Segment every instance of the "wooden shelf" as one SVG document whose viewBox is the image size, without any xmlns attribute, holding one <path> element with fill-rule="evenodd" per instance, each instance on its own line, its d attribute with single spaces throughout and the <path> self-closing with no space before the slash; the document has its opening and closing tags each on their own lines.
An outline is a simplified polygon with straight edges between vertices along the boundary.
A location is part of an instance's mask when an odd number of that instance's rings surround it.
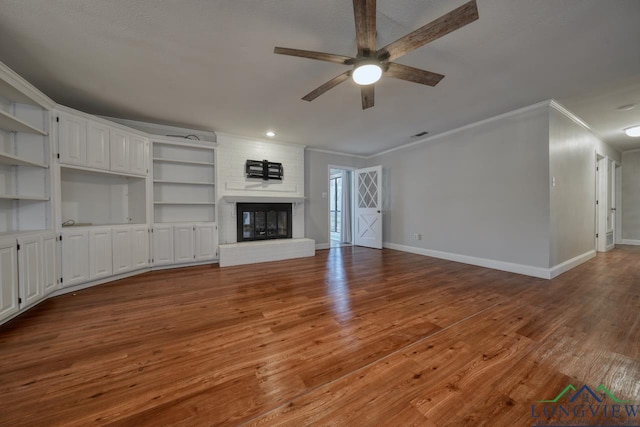
<svg viewBox="0 0 640 427">
<path fill-rule="evenodd" d="M 42 201 L 48 201 L 49 199 L 48 197 L 38 196 L 20 195 L 4 194 L 0 194 L 0 199 L 17 200 L 21 200 Z"/>
<path fill-rule="evenodd" d="M 154 201 L 154 205 L 204 205 L 202 206 L 211 205 L 211 206 L 215 205 L 215 202 L 188 202 L 168 201 Z"/>
<path fill-rule="evenodd" d="M 30 166 L 42 168 L 48 168 L 47 164 L 34 162 L 23 159 L 19 157 L 4 153 L 0 153 L 0 164 L 12 165 L 19 166 Z"/>
<path fill-rule="evenodd" d="M 188 181 L 166 180 L 155 180 L 152 182 L 162 184 L 170 184 L 191 185 L 198 185 L 213 186 L 216 184 L 212 182 L 204 182 Z"/>
<path fill-rule="evenodd" d="M 174 163 L 179 164 L 193 165 L 206 166 L 214 166 L 214 162 L 210 162 L 190 161 L 173 159 L 159 158 L 155 158 L 154 156 L 153 161 L 156 162 Z"/>
<path fill-rule="evenodd" d="M 9 114 L 2 110 L 0 110 L 0 128 L 10 131 L 16 132 L 20 132 L 31 133 L 47 136 L 47 133 L 39 129 L 34 127 L 10 114 Z"/>
<path fill-rule="evenodd" d="M 198 149 L 209 150 L 214 150 L 216 147 L 215 143 L 208 141 L 198 141 L 185 138 L 178 140 L 157 140 L 152 138 L 153 143 L 156 144 L 168 145 L 180 147 L 185 147 Z"/>
</svg>

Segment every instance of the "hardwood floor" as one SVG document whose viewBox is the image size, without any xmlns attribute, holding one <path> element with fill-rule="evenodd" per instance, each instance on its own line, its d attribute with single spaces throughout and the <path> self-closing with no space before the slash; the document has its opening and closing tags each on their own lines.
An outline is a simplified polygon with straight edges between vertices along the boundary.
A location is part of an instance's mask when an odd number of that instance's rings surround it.
<svg viewBox="0 0 640 427">
<path fill-rule="evenodd" d="M 0 426 L 83 426 L 90 425 L 155 426 L 264 425 L 527 426 L 573 420 L 560 411 L 548 416 L 566 397 L 555 403 L 535 403 L 553 399 L 567 386 L 596 388 L 602 383 L 616 399 L 640 402 L 640 247 L 622 246 L 549 281 L 394 251 L 344 247 L 319 252 L 314 258 L 221 269 L 209 266 L 153 272 L 51 299 L 0 328 Z M 581 423 L 640 423 L 638 416 L 611 420 L 602 411 L 582 418 Z"/>
</svg>

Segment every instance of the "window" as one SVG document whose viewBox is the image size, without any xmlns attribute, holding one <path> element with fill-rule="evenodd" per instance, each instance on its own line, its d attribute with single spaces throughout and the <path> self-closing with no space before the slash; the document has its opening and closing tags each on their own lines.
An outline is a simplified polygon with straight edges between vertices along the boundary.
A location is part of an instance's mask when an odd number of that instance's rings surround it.
<svg viewBox="0 0 640 427">
<path fill-rule="evenodd" d="M 339 233 L 341 230 L 341 218 L 342 196 L 342 175 L 330 177 L 329 193 L 330 199 L 330 231 Z"/>
</svg>

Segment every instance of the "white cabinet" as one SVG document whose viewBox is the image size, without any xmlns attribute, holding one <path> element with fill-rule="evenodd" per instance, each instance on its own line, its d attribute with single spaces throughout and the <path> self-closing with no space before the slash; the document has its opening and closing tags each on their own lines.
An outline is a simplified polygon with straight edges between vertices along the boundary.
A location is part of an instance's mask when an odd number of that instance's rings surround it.
<svg viewBox="0 0 640 427">
<path fill-rule="evenodd" d="M 208 260 L 216 258 L 217 253 L 216 234 L 216 226 L 212 223 L 205 224 L 195 224 L 195 236 L 194 240 L 195 248 L 195 261 L 201 261 Z"/>
<path fill-rule="evenodd" d="M 149 150 L 148 148 L 149 144 L 146 138 L 135 135 L 131 135 L 130 140 L 130 170 L 129 168 L 130 173 L 140 175 L 146 175 L 148 172 L 148 154 Z"/>
<path fill-rule="evenodd" d="M 15 239 L 0 239 L 0 321 L 10 316 L 19 310 L 18 299 L 17 243 Z"/>
<path fill-rule="evenodd" d="M 42 236 L 43 260 L 43 267 L 42 267 L 44 296 L 45 296 L 57 289 L 59 282 L 59 267 L 58 244 L 58 239 L 54 233 L 50 233 Z"/>
<path fill-rule="evenodd" d="M 95 122 L 89 121 L 87 127 L 86 154 L 86 166 L 88 167 L 106 170 L 110 170 L 110 130 L 108 126 Z"/>
<path fill-rule="evenodd" d="M 124 227 L 122 228 L 115 228 L 112 230 L 113 264 L 113 274 L 119 274 L 127 272 L 132 269 L 131 233 L 130 227 Z"/>
<path fill-rule="evenodd" d="M 217 258 L 217 228 L 215 223 L 191 223 L 187 224 L 155 224 L 153 230 L 153 262 L 155 266 L 164 265 L 199 262 L 202 261 L 212 260 Z"/>
<path fill-rule="evenodd" d="M 194 252 L 194 225 L 190 224 L 191 225 L 174 225 L 174 260 L 176 263 L 193 262 L 195 257 Z"/>
<path fill-rule="evenodd" d="M 87 121 L 81 118 L 64 114 L 59 114 L 58 119 L 58 142 L 60 162 L 68 164 L 85 166 L 87 162 L 87 146 L 86 141 Z"/>
<path fill-rule="evenodd" d="M 90 280 L 95 280 L 111 276 L 113 271 L 112 252 L 112 236 L 110 228 L 97 228 L 89 230 L 89 262 Z"/>
<path fill-rule="evenodd" d="M 21 300 L 20 305 L 21 309 L 30 305 L 38 301 L 43 297 L 44 289 L 42 277 L 42 251 L 41 236 L 37 235 L 33 235 L 26 237 L 22 237 L 18 239 L 19 250 L 18 255 L 19 278 L 20 296 Z"/>
<path fill-rule="evenodd" d="M 128 173 L 130 172 L 130 135 L 120 130 L 111 129 L 110 136 L 110 167 L 112 171 Z"/>
<path fill-rule="evenodd" d="M 90 279 L 89 262 L 89 231 L 86 229 L 69 230 L 62 233 L 62 247 L 63 269 L 63 286 L 70 286 L 86 282 Z"/>
<path fill-rule="evenodd" d="M 135 226 L 131 227 L 131 236 L 132 258 L 132 268 L 135 269 L 143 268 L 148 266 L 150 261 L 149 250 L 149 232 L 145 224 L 142 226 Z"/>
<path fill-rule="evenodd" d="M 154 265 L 169 265 L 174 263 L 174 243 L 173 225 L 155 225 L 153 229 L 153 261 Z"/>
</svg>

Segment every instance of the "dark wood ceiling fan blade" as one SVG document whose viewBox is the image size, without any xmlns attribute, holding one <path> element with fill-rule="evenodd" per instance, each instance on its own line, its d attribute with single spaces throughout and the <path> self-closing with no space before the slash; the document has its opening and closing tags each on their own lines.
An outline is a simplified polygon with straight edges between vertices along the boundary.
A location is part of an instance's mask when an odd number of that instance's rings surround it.
<svg viewBox="0 0 640 427">
<path fill-rule="evenodd" d="M 332 54 L 328 53 L 304 50 L 287 48 L 279 47 L 274 47 L 274 53 L 277 54 L 286 55 L 300 57 L 317 60 L 329 62 L 346 65 L 351 65 L 355 62 L 355 58 L 347 56 Z"/>
<path fill-rule="evenodd" d="M 362 85 L 361 90 L 362 109 L 364 110 L 370 108 L 374 106 L 375 88 L 374 84 L 363 86 Z"/>
<path fill-rule="evenodd" d="M 394 78 L 405 80 L 430 86 L 434 86 L 440 82 L 445 76 L 443 75 L 420 69 L 396 63 L 389 63 L 388 68 L 385 75 Z"/>
<path fill-rule="evenodd" d="M 335 77 L 314 90 L 307 94 L 302 99 L 306 101 L 311 101 L 313 100 L 334 87 L 348 79 L 353 71 L 349 70 Z"/>
<path fill-rule="evenodd" d="M 375 52 L 376 48 L 376 0 L 353 0 L 354 14 L 358 52 L 359 55 L 369 56 L 370 52 Z"/>
<path fill-rule="evenodd" d="M 378 58 L 382 60 L 387 60 L 392 61 L 424 45 L 464 26 L 478 19 L 478 14 L 476 0 L 472 0 L 467 3 L 397 40 L 384 47 L 378 51 Z"/>
</svg>

